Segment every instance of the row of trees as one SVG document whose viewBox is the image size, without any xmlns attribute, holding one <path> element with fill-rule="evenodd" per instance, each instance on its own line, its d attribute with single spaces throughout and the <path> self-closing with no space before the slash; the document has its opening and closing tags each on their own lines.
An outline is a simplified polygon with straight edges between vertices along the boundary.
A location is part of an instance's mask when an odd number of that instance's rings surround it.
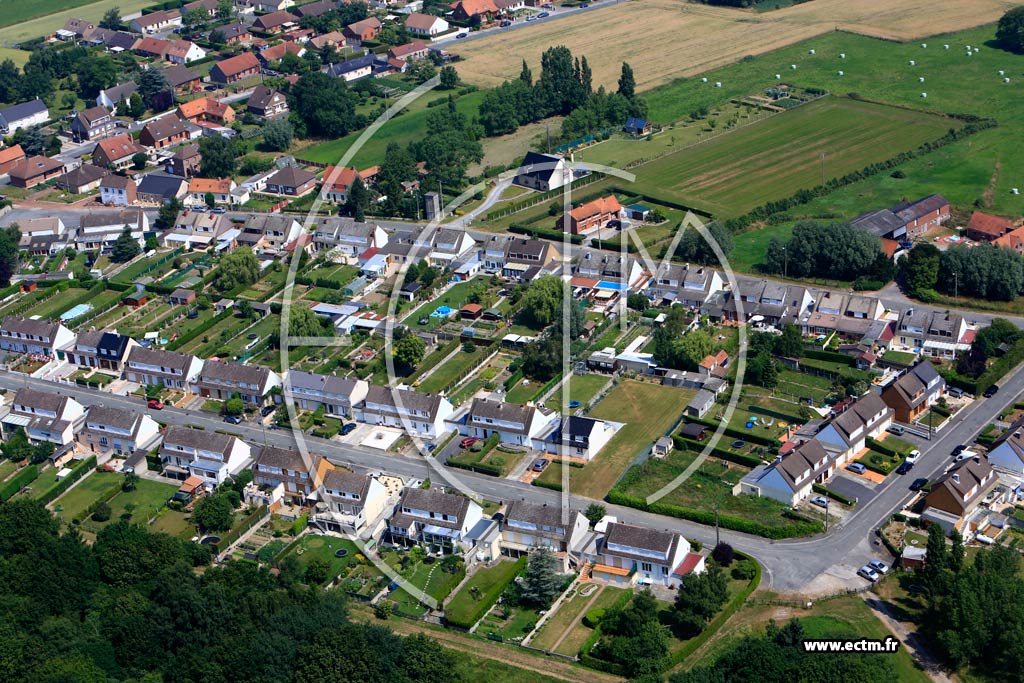
<svg viewBox="0 0 1024 683">
<path fill-rule="evenodd" d="M 1012 301 L 1024 292 L 1024 258 L 1013 251 L 989 245 L 982 245 L 971 248 L 960 245 L 941 251 L 929 243 L 919 243 L 901 262 L 904 283 L 908 294 L 926 301 L 935 300 L 937 292 L 956 296 L 960 295 L 983 299 L 1002 301 Z"/>
<path fill-rule="evenodd" d="M 563 123 L 562 137 L 568 139 L 609 126 L 621 126 L 629 116 L 643 116 L 646 112 L 646 104 L 635 94 L 635 81 L 631 67 L 627 63 L 623 63 L 617 91 L 608 94 L 602 85 L 596 92 L 593 88 L 592 73 L 586 58 L 574 58 L 567 46 L 551 47 L 542 56 L 540 77 L 535 83 L 530 69 L 524 59 L 519 79 L 505 83 L 486 93 L 480 107 L 480 122 L 487 135 L 499 135 L 513 132 L 521 125 L 558 115 L 567 117 Z"/>
<path fill-rule="evenodd" d="M 704 329 L 689 329 L 693 316 L 683 306 L 673 306 L 668 309 L 666 320 L 654 333 L 652 352 L 655 360 L 660 366 L 690 371 L 696 370 L 699 364 L 713 349 L 713 341 L 709 333 Z"/>
<path fill-rule="evenodd" d="M 799 278 L 817 277 L 845 280 L 854 280 L 861 278 L 883 283 L 892 279 L 892 267 L 890 259 L 885 255 L 878 237 L 870 233 L 856 229 L 844 223 L 825 224 L 814 221 L 800 221 L 794 228 L 792 236 L 788 241 L 773 237 L 767 245 L 763 266 L 764 272 Z"/>
</svg>

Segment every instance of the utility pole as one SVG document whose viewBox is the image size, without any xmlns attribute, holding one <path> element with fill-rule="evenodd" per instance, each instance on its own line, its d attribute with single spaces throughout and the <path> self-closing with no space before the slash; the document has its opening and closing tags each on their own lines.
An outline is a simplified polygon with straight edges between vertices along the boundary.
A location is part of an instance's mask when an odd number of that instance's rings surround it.
<svg viewBox="0 0 1024 683">
<path fill-rule="evenodd" d="M 824 187 L 825 183 L 825 163 L 826 153 L 822 152 L 820 156 L 821 162 L 821 183 Z"/>
<path fill-rule="evenodd" d="M 716 542 L 716 547 L 721 544 L 720 538 L 719 515 L 719 509 L 720 503 L 716 502 L 714 510 L 715 514 L 715 520 Z"/>
<path fill-rule="evenodd" d="M 784 255 L 784 279 L 788 278 L 788 253 L 787 249 L 784 245 L 782 248 Z"/>
<path fill-rule="evenodd" d="M 831 499 L 826 495 L 825 516 L 825 521 L 824 532 L 827 533 L 829 524 L 829 510 Z"/>
</svg>

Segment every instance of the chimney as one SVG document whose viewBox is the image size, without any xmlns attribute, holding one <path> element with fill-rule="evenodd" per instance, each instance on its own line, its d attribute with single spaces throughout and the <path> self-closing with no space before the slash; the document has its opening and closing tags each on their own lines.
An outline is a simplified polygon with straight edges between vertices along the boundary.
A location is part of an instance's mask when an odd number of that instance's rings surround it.
<svg viewBox="0 0 1024 683">
<path fill-rule="evenodd" d="M 960 482 L 960 476 L 957 472 L 952 475 L 952 479 L 955 484 L 959 484 Z"/>
</svg>

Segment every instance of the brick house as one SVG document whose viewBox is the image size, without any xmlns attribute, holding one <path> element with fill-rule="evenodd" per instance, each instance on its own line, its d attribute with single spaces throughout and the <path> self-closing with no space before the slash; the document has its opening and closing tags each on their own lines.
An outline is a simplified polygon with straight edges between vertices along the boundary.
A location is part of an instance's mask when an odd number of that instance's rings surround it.
<svg viewBox="0 0 1024 683">
<path fill-rule="evenodd" d="M 210 70 L 210 78 L 212 82 L 223 84 L 231 84 L 259 74 L 261 65 L 257 57 L 250 52 L 245 52 L 216 63 Z"/>
<path fill-rule="evenodd" d="M 160 149 L 188 139 L 189 134 L 179 118 L 172 114 L 146 124 L 141 131 L 139 138 L 140 144 L 156 149 Z"/>
</svg>

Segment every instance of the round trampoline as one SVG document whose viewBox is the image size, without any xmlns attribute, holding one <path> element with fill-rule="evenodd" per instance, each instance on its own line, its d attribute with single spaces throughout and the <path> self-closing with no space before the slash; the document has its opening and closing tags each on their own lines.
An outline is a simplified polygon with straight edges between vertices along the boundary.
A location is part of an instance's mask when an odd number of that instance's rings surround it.
<svg viewBox="0 0 1024 683">
<path fill-rule="evenodd" d="M 220 537 L 216 536 L 207 536 L 201 540 L 201 544 L 205 545 L 216 544 L 220 542 Z"/>
<path fill-rule="evenodd" d="M 344 548 L 341 548 L 334 552 L 335 557 L 340 558 L 344 557 L 348 554 L 348 550 Z"/>
<path fill-rule="evenodd" d="M 741 440 L 736 440 L 731 443 L 732 448 L 741 448 L 746 445 L 745 441 Z"/>
</svg>

